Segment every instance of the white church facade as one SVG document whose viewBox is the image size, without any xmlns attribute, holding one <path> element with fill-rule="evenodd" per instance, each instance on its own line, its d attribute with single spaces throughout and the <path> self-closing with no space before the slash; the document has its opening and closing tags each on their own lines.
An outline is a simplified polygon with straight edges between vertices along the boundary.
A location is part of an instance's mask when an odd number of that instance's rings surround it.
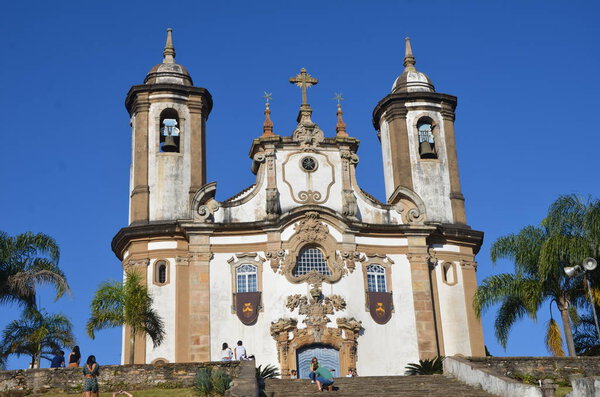
<svg viewBox="0 0 600 397">
<path fill-rule="evenodd" d="M 408 39 L 403 73 L 395 80 L 392 90 L 375 107 L 372 119 L 381 141 L 386 197 L 382 203 L 358 187 L 356 176 L 358 140 L 348 135 L 339 104 L 337 131 L 323 131 L 311 119 L 312 110 L 306 98 L 306 88 L 319 82 L 303 69 L 289 81 L 301 88 L 303 94 L 296 129 L 283 136 L 274 132 L 267 103 L 262 135 L 251 141 L 251 170 L 256 176 L 255 183 L 223 202 L 215 199 L 216 183 L 206 182 L 206 121 L 213 105 L 207 89 L 194 86 L 187 70 L 176 62 L 170 29 L 162 63 L 151 69 L 142 85 L 132 86 L 125 101 L 132 125 L 132 153 L 129 225 L 118 232 L 111 245 L 126 270 L 132 269 L 144 274 L 156 308 L 166 324 L 166 340 L 156 349 L 149 339 L 135 344 L 135 363 L 182 362 L 221 360 L 221 343 L 242 340 L 259 364 L 277 364 L 285 378 L 295 368 L 303 376 L 313 355 L 342 375 L 354 367 L 360 375 L 401 375 L 407 363 L 440 355 L 484 356 L 482 327 L 471 306 L 476 286 L 476 256 L 484 234 L 467 226 L 459 177 L 454 132 L 456 97 L 436 92 L 428 76 L 417 70 Z M 123 357 L 130 355 L 128 338 L 123 338 Z"/>
</svg>

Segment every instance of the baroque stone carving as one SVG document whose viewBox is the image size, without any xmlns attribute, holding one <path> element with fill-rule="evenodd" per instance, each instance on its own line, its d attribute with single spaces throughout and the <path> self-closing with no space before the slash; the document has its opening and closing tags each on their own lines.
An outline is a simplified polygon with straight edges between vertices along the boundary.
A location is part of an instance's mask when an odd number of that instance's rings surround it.
<svg viewBox="0 0 600 397">
<path fill-rule="evenodd" d="M 145 266 L 147 267 L 149 265 L 150 261 L 149 259 L 142 259 L 134 260 L 136 259 L 132 259 L 125 262 L 123 266 L 125 270 L 129 270 L 134 269 L 137 267 L 141 267 Z"/>
<path fill-rule="evenodd" d="M 275 217 L 281 213 L 278 190 L 275 188 L 266 188 L 266 212 L 268 217 Z"/>
<path fill-rule="evenodd" d="M 304 296 L 299 294 L 287 296 L 286 307 L 291 311 L 298 309 L 298 314 L 307 316 L 302 322 L 308 326 L 321 327 L 332 321 L 326 316 L 332 314 L 336 311 L 344 310 L 346 306 L 345 300 L 340 295 L 331 295 L 324 297 L 319 287 L 315 287 L 310 290 L 310 297 Z"/>
<path fill-rule="evenodd" d="M 342 197 L 342 214 L 347 217 L 355 219 L 358 212 L 358 207 L 357 202 L 352 189 L 344 189 Z"/>
<path fill-rule="evenodd" d="M 300 142 L 301 147 L 306 148 L 313 148 L 317 145 L 324 140 L 324 134 L 317 124 L 310 121 L 306 121 L 298 125 L 292 136 L 294 141 Z"/>
<path fill-rule="evenodd" d="M 280 273 L 286 276 L 288 280 L 294 283 L 306 282 L 312 285 L 320 286 L 324 282 L 334 282 L 339 280 L 343 275 L 347 274 L 343 259 L 337 252 L 337 242 L 329 233 L 328 226 L 321 222 L 320 217 L 318 212 L 312 211 L 306 213 L 304 217 L 295 227 L 296 232 L 290 239 L 289 248 L 289 252 L 280 268 Z M 306 246 L 312 246 L 317 247 L 321 250 L 330 271 L 329 275 L 317 272 L 315 269 L 302 275 L 294 275 L 293 272 L 300 251 Z"/>
<path fill-rule="evenodd" d="M 270 331 L 272 336 L 275 337 L 280 334 L 284 332 L 288 332 L 296 328 L 297 324 L 297 320 L 289 318 L 281 318 L 274 322 L 271 323 Z"/>
<path fill-rule="evenodd" d="M 426 219 L 426 208 L 422 199 L 414 191 L 399 185 L 388 200 L 388 203 L 394 206 L 397 212 L 403 216 L 403 220 L 408 224 L 423 224 Z"/>
<path fill-rule="evenodd" d="M 353 273 L 356 267 L 356 262 L 363 262 L 366 260 L 365 256 L 362 256 L 359 252 L 355 251 L 342 251 L 340 255 L 341 255 L 342 259 L 343 260 L 346 267 L 350 273 Z"/>
<path fill-rule="evenodd" d="M 279 250 L 275 251 L 269 251 L 265 253 L 265 256 L 268 261 L 269 259 L 270 265 L 271 267 L 274 272 L 277 272 L 282 264 L 284 260 L 286 254 L 285 250 Z"/>
<path fill-rule="evenodd" d="M 477 263 L 476 261 L 462 260 L 461 259 L 460 264 L 461 268 L 470 269 L 474 269 L 476 272 L 477 268 Z"/>
<path fill-rule="evenodd" d="M 216 193 L 216 182 L 213 182 L 205 185 L 196 192 L 192 201 L 192 217 L 194 221 L 203 222 L 210 222 L 214 221 L 213 214 L 217 212 L 220 207 L 220 204 L 214 197 Z"/>
</svg>

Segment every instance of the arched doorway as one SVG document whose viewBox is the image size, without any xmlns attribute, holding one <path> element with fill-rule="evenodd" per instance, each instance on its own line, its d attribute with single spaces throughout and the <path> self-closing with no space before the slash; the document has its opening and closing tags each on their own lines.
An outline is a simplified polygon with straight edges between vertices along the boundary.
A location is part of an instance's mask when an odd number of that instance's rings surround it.
<svg viewBox="0 0 600 397">
<path fill-rule="evenodd" d="M 331 370 L 334 377 L 340 377 L 340 356 L 339 351 L 330 345 L 318 343 L 313 343 L 315 344 L 306 345 L 296 351 L 298 375 L 299 378 L 308 379 L 310 370 L 309 371 L 311 358 L 316 356 L 321 366 Z"/>
</svg>

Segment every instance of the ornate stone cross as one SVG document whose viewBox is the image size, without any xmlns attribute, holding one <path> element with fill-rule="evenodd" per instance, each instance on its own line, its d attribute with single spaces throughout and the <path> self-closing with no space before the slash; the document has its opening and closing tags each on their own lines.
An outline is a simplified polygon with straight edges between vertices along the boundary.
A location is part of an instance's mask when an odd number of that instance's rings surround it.
<svg viewBox="0 0 600 397">
<path fill-rule="evenodd" d="M 289 79 L 290 83 L 294 84 L 302 88 L 302 105 L 307 105 L 307 96 L 306 91 L 307 87 L 318 84 L 318 79 L 314 78 L 307 73 L 305 68 L 302 68 L 298 75 Z"/>
</svg>

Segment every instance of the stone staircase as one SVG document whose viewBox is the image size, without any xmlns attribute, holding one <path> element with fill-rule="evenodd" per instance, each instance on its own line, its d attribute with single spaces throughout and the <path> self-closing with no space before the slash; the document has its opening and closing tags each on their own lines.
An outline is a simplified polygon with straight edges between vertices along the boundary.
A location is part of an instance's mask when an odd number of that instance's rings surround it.
<svg viewBox="0 0 600 397">
<path fill-rule="evenodd" d="M 266 381 L 265 393 L 267 397 L 303 397 L 331 395 L 333 397 L 418 397 L 440 396 L 461 397 L 491 397 L 492 395 L 480 389 L 477 389 L 462 383 L 458 380 L 441 375 L 432 375 L 428 376 L 393 376 L 342 378 L 335 378 L 334 393 L 317 392 L 315 384 L 310 384 L 309 380 L 270 379 Z"/>
</svg>

